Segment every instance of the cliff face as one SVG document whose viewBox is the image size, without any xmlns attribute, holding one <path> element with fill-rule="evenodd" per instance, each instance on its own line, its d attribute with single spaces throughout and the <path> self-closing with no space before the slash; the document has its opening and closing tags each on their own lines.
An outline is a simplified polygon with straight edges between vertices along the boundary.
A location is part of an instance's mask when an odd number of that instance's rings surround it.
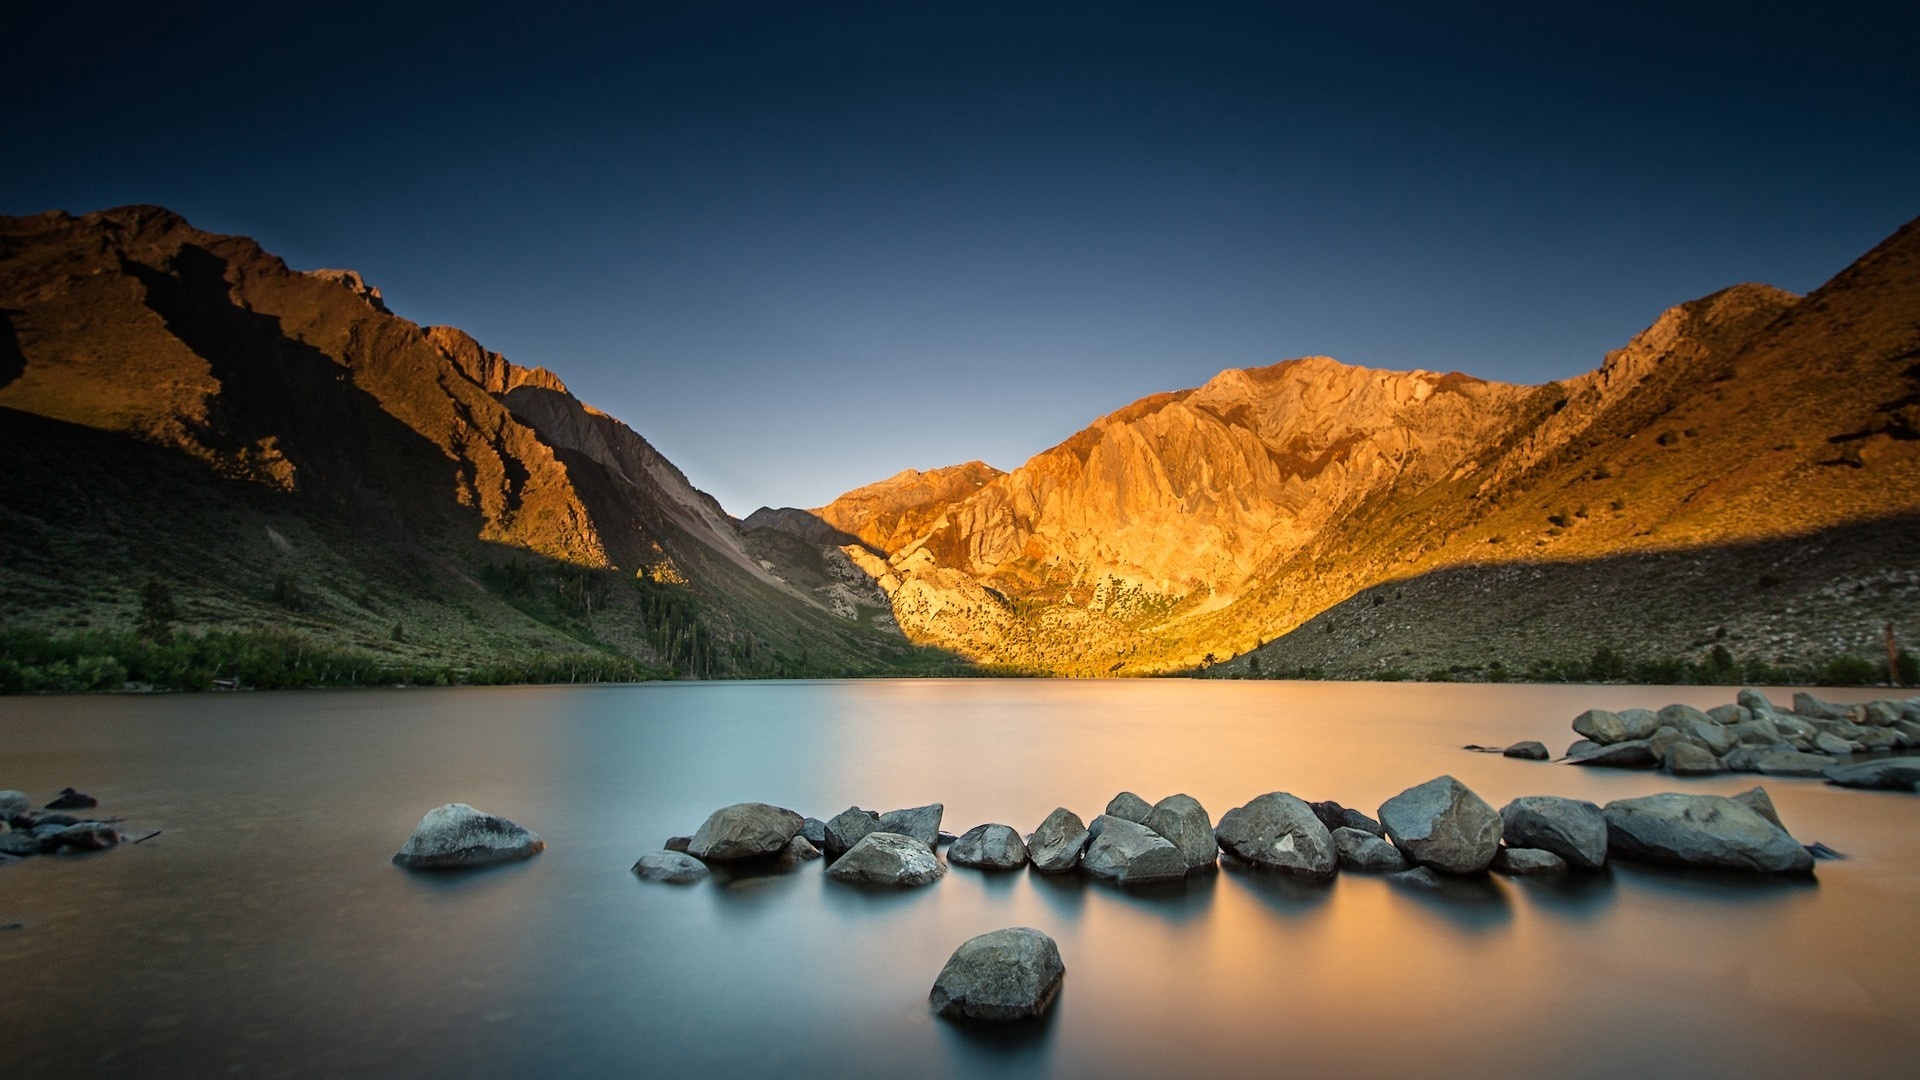
<svg viewBox="0 0 1920 1080">
<path fill-rule="evenodd" d="M 314 593 L 342 597 L 341 604 L 308 604 L 310 630 L 385 640 L 386 614 L 343 599 L 392 592 L 394 583 L 344 581 L 403 552 L 398 577 L 434 597 L 437 609 L 414 617 L 468 624 L 453 637 L 460 647 L 486 650 L 490 624 L 527 621 L 481 585 L 489 570 L 518 559 L 674 584 L 700 603 L 712 666 L 727 666 L 717 641 L 745 657 L 816 643 L 812 656 L 868 666 L 894 645 L 849 623 L 745 549 L 735 522 L 635 431 L 576 400 L 553 373 L 513 364 L 455 328 L 418 326 L 390 313 L 377 290 L 352 271 L 296 272 L 246 238 L 207 234 L 158 207 L 130 207 L 76 217 L 58 213 L 0 220 L 0 416 L 10 442 L 60 440 L 73 460 L 109 459 L 132 443 L 194 462 L 202 478 L 158 464 L 179 490 L 130 492 L 133 501 L 259 506 L 263 528 L 281 539 L 262 553 L 256 535 L 175 535 L 164 528 L 104 548 L 92 542 L 85 504 L 59 494 L 84 470 L 36 451 L 41 470 L 7 480 L 4 509 L 14 541 L 34 536 L 45 551 L 22 550 L 8 588 L 13 619 L 118 618 L 115 599 L 61 599 L 35 586 L 78 565 L 106 577 L 158 569 L 188 591 L 210 589 L 208 609 L 263 623 L 286 613 L 259 609 L 262 580 L 324 574 L 344 579 Z M 646 658 L 657 627 L 631 611 L 598 629 L 568 628 L 561 645 L 612 645 Z M 166 520 L 166 508 L 121 505 L 115 511 Z M 208 556 L 195 568 L 167 552 L 199 548 Z M 448 615 L 475 604 L 490 605 L 494 618 Z M 530 638 L 552 639 L 551 626 L 523 626 Z"/>
<path fill-rule="evenodd" d="M 1874 543 L 1875 527 L 1920 508 L 1920 226 L 1909 225 L 1805 300 L 1762 285 L 1741 285 L 1671 309 L 1591 372 L 1563 383 L 1514 387 L 1455 374 L 1374 371 L 1318 357 L 1223 373 L 1197 389 L 1150 396 L 1114 413 L 974 492 L 916 503 L 913 529 L 851 531 L 880 554 L 848 549 L 890 595 L 896 617 L 910 636 L 983 660 L 1076 675 L 1182 670 L 1245 653 L 1377 585 L 1463 567 L 1601 560 L 1767 542 L 1818 546 L 1822 530 L 1847 529 L 1848 544 Z M 1774 648 L 1857 648 L 1868 631 L 1866 617 L 1844 635 L 1775 635 Z M 878 484 L 814 512 L 821 521 L 862 522 Z M 1556 627 L 1545 632 L 1598 640 L 1586 627 Z M 1898 568 L 1920 588 L 1920 566 Z M 1425 617 L 1449 617 L 1438 601 Z"/>
</svg>

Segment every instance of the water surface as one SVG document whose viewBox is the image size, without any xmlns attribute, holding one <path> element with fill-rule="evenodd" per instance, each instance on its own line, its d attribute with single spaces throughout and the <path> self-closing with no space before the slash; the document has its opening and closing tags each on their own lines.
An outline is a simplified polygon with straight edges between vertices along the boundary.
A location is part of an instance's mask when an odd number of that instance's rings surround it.
<svg viewBox="0 0 1920 1080">
<path fill-rule="evenodd" d="M 1116 791 L 1193 794 L 1214 816 L 1272 789 L 1365 808 L 1444 771 L 1498 806 L 1523 793 L 1606 800 L 1664 790 L 1736 793 L 1756 778 L 1697 780 L 1516 761 L 1458 749 L 1535 737 L 1563 750 L 1579 709 L 1729 701 L 1725 689 L 1203 682 L 895 681 L 16 699 L 0 702 L 0 785 L 44 795 L 72 783 L 155 840 L 94 856 L 32 859 L 0 870 L 0 942 L 0 1076 L 1025 1076 L 1365 1077 L 1423 1072 L 1512 1077 L 1911 1075 L 1920 1003 L 1920 799 L 1783 779 L 1765 782 L 1790 830 L 1853 856 L 1820 865 L 1817 886 L 1629 869 L 1556 883 L 1493 878 L 1435 897 L 1349 873 L 1327 886 L 1229 869 L 1147 894 L 1024 873 L 993 876 L 960 867 L 926 890 L 872 893 L 825 880 L 817 861 L 793 873 L 681 888 L 640 882 L 628 870 L 636 856 L 730 801 L 763 800 L 825 818 L 853 803 L 881 809 L 943 800 L 950 832 L 995 820 L 1028 832 L 1057 804 L 1091 818 Z M 1053 1016 L 1040 1028 L 994 1035 L 929 1016 L 925 993 L 950 951 L 970 935 L 1013 924 L 1039 927 L 1058 939 L 1069 973 Z M 541 831 L 551 847 L 531 862 L 459 876 L 411 874 L 387 862 L 427 808 L 463 800 Z"/>
</svg>

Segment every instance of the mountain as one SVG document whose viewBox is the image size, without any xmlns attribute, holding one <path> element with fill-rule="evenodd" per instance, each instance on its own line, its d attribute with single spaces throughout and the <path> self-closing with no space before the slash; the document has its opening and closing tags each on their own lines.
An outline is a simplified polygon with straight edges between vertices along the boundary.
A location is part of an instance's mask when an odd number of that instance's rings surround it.
<svg viewBox="0 0 1920 1080">
<path fill-rule="evenodd" d="M 634 430 L 575 399 L 552 372 L 513 364 L 453 327 L 421 327 L 390 312 L 379 292 L 351 270 L 294 271 L 250 239 L 204 233 L 163 208 L 133 206 L 76 217 L 57 212 L 0 221 L 0 558 L 0 615 L 8 629 L 57 634 L 105 633 L 135 624 L 141 591 L 156 581 L 170 590 L 179 628 L 189 634 L 294 628 L 313 642 L 456 679 L 486 666 L 532 667 L 616 661 L 609 670 L 705 675 L 862 673 L 894 670 L 926 659 L 881 620 L 791 581 L 822 561 L 809 551 L 792 574 Z"/>
<path fill-rule="evenodd" d="M 984 662 L 1073 675 L 1144 674 L 1220 666 L 1218 673 L 1505 677 L 1507 673 L 1564 671 L 1592 656 L 1763 666 L 1881 655 L 1885 623 L 1910 642 L 1920 629 L 1920 222 L 1911 223 L 1805 299 L 1763 285 L 1740 285 L 1669 310 L 1591 373 L 1542 387 L 1499 384 L 1456 373 L 1378 371 L 1317 356 L 1220 374 L 1199 388 L 1149 396 L 1109 415 L 1010 472 L 940 495 L 908 473 L 767 525 L 844 533 L 846 554 L 874 576 L 908 637 Z"/>
</svg>

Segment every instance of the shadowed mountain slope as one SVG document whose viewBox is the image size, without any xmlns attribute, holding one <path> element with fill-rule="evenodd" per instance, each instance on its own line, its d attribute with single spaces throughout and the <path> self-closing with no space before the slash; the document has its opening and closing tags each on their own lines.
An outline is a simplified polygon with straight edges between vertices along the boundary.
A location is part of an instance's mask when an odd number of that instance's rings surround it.
<svg viewBox="0 0 1920 1080">
<path fill-rule="evenodd" d="M 296 272 L 246 238 L 206 234 L 158 207 L 129 207 L 77 217 L 59 213 L 0 219 L 0 431 L 10 463 L 0 481 L 0 573 L 7 624 L 61 630 L 126 626 L 143 580 L 171 583 L 189 629 L 298 626 L 330 641 L 460 667 L 534 650 L 612 653 L 683 674 L 794 674 L 885 670 L 913 653 L 895 633 L 851 619 L 747 549 L 736 522 L 634 431 L 576 400 L 550 371 L 516 366 L 452 327 L 422 328 L 390 313 L 376 290 L 351 271 Z"/>
</svg>

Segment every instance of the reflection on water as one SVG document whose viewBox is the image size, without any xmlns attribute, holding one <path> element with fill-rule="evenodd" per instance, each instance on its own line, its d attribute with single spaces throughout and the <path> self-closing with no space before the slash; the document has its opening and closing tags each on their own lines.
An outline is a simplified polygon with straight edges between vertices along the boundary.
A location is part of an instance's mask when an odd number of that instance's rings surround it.
<svg viewBox="0 0 1920 1080">
<path fill-rule="evenodd" d="M 1754 782 L 1576 769 L 1461 752 L 1460 745 L 1537 738 L 1560 750 L 1579 709 L 1718 703 L 1732 694 L 1713 689 L 1247 683 L 906 682 L 262 694 L 141 699 L 9 699 L 0 718 L 0 786 L 46 793 L 72 783 L 161 838 L 97 856 L 35 860 L 1 869 L 0 931 L 0 1075 L 340 1075 L 1243 1076 L 1365 1076 L 1439 1070 L 1528 1077 L 1908 1075 L 1920 995 L 1911 976 L 1920 926 L 1920 800 L 1779 779 L 1767 785 L 1790 829 L 1853 856 L 1820 865 L 1818 885 L 1752 882 L 1635 867 L 1570 880 L 1489 879 L 1424 890 L 1351 874 L 1323 884 L 1233 867 L 1146 892 L 1081 879 L 954 869 L 937 885 L 904 893 L 851 888 L 825 879 L 822 862 L 674 887 L 639 882 L 627 871 L 636 856 L 730 801 L 762 799 L 825 818 L 850 804 L 882 808 L 945 801 L 950 831 L 999 820 L 1027 832 L 1058 804 L 1091 818 L 1123 787 L 1151 799 L 1184 790 L 1219 815 L 1271 789 L 1371 810 L 1403 788 L 1448 771 L 1497 806 L 1523 793 L 1605 800 L 1669 789 L 1733 793 Z M 953 947 L 976 932 L 1031 924 L 1057 938 L 1070 973 L 1047 1022 L 1013 1031 L 951 1026 L 927 1013 L 926 990 Z M 425 809 L 464 800 L 535 828 L 551 846 L 533 861 L 468 875 L 412 875 L 387 863 Z"/>
</svg>

